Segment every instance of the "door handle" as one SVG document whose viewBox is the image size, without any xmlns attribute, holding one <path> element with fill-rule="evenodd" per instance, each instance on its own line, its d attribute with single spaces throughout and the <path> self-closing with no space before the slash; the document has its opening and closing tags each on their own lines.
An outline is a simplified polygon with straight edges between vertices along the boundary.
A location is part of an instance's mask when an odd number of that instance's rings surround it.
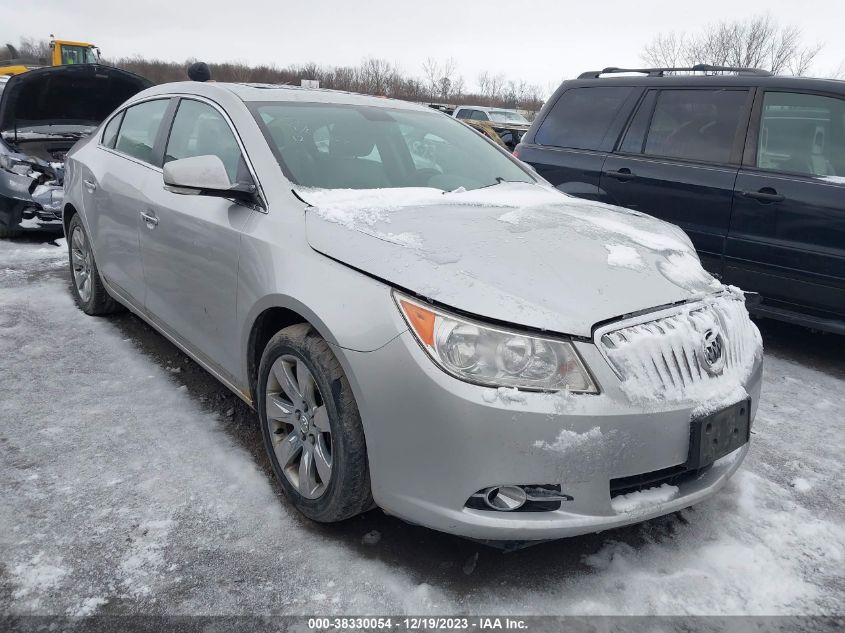
<svg viewBox="0 0 845 633">
<path fill-rule="evenodd" d="M 89 193 L 93 193 L 97 188 L 97 184 L 93 180 L 87 179 L 83 179 L 83 183 L 89 192 Z"/>
<path fill-rule="evenodd" d="M 143 211 L 139 214 L 146 224 L 148 229 L 152 230 L 158 225 L 159 219 L 154 215 L 145 211 Z"/>
<path fill-rule="evenodd" d="M 767 187 L 755 192 L 751 191 L 742 191 L 741 194 L 744 197 L 754 199 L 764 203 L 780 202 L 784 200 L 785 196 L 777 193 L 774 189 Z"/>
<path fill-rule="evenodd" d="M 616 171 L 608 171 L 607 174 L 608 176 L 616 179 L 622 181 L 627 181 L 636 177 L 629 168 L 622 168 Z"/>
</svg>

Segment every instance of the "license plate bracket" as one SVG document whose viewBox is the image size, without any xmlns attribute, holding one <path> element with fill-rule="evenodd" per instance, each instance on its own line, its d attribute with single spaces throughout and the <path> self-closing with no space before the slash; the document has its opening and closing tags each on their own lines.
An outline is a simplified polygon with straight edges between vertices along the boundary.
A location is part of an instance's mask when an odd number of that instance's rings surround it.
<svg viewBox="0 0 845 633">
<path fill-rule="evenodd" d="M 724 409 L 691 421 L 690 438 L 690 446 L 687 465 L 690 470 L 702 468 L 732 452 L 748 442 L 750 435 L 750 419 L 751 403 L 750 399 L 746 399 Z"/>
</svg>

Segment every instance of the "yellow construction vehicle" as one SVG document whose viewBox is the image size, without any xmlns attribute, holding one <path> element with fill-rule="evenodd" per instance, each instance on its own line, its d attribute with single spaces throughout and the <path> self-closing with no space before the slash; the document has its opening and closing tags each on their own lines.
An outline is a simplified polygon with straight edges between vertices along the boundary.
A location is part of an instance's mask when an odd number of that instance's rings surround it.
<svg viewBox="0 0 845 633">
<path fill-rule="evenodd" d="M 92 64 L 99 63 L 100 51 L 94 44 L 89 43 L 55 39 L 51 34 L 50 47 L 50 58 L 21 58 L 16 49 L 10 44 L 6 45 L 9 52 L 10 59 L 0 60 L 0 76 L 8 76 L 22 73 L 35 68 L 47 66 L 55 66 L 79 64 Z"/>
</svg>

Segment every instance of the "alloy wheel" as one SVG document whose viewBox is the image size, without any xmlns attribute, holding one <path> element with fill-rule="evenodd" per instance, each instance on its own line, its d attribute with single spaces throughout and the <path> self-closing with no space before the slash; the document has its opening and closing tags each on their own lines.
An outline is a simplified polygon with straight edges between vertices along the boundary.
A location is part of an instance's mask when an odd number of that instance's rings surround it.
<svg viewBox="0 0 845 633">
<path fill-rule="evenodd" d="M 92 289 L 92 284 L 93 256 L 87 239 L 83 230 L 80 226 L 76 226 L 72 232 L 71 241 L 71 251 L 72 271 L 74 283 L 79 296 L 83 303 L 87 303 L 91 297 Z"/>
<path fill-rule="evenodd" d="M 282 355 L 273 363 L 266 383 L 266 419 L 275 455 L 287 481 L 306 499 L 318 499 L 325 491 L 332 477 L 332 440 L 328 412 L 322 395 L 312 373 L 301 359 L 292 355 Z"/>
</svg>

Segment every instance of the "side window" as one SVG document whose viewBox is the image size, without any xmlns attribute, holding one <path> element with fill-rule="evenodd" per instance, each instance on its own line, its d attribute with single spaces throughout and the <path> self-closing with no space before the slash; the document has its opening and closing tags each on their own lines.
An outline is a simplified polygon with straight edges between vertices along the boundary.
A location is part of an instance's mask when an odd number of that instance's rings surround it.
<svg viewBox="0 0 845 633">
<path fill-rule="evenodd" d="M 619 148 L 619 152 L 633 154 L 640 154 L 643 150 L 645 138 L 653 113 L 657 95 L 657 90 L 651 90 L 647 92 L 630 123 L 622 143 Z"/>
<path fill-rule="evenodd" d="M 478 110 L 473 110 L 471 117 L 473 120 L 477 120 L 486 121 L 490 119 L 485 112 Z"/>
<path fill-rule="evenodd" d="M 153 164 L 153 151 L 160 124 L 169 103 L 169 98 L 144 102 L 131 107 L 125 111 L 115 147 L 119 151 L 148 163 Z"/>
<path fill-rule="evenodd" d="M 457 111 L 455 118 L 462 119 L 470 118 L 471 110 L 464 108 L 462 108 Z"/>
<path fill-rule="evenodd" d="M 543 145 L 579 149 L 594 150 L 599 149 L 606 133 L 615 119 L 626 99 L 633 89 L 629 87 L 587 87 L 570 89 L 562 94 L 542 123 L 535 136 L 535 143 Z"/>
<path fill-rule="evenodd" d="M 103 132 L 101 142 L 103 146 L 114 149 L 119 127 L 125 113 L 121 112 L 116 116 L 112 118 L 106 126 Z"/>
<path fill-rule="evenodd" d="M 695 160 L 718 163 L 729 163 L 741 117 L 748 95 L 747 90 L 662 90 L 658 96 L 645 147 L 646 155 Z"/>
<path fill-rule="evenodd" d="M 245 178 L 246 168 L 242 158 L 240 148 L 228 123 L 218 111 L 210 105 L 190 99 L 181 99 L 172 126 L 165 153 L 164 162 L 204 155 L 218 156 L 225 166 L 230 182 L 234 184 Z"/>
<path fill-rule="evenodd" d="M 757 150 L 757 166 L 766 169 L 798 173 L 813 176 L 845 176 L 845 100 L 816 95 L 780 92 L 767 92 L 764 96 Z"/>
</svg>

